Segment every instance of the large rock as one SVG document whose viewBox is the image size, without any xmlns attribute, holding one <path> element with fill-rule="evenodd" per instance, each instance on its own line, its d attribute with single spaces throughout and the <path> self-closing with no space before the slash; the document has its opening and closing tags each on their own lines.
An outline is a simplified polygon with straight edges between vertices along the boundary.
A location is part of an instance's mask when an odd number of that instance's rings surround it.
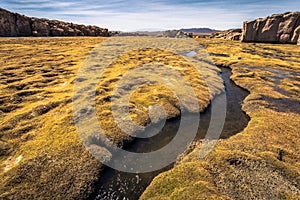
<svg viewBox="0 0 300 200">
<path fill-rule="evenodd" d="M 64 29 L 56 27 L 52 27 L 50 32 L 51 36 L 57 36 L 57 37 L 61 36 L 65 36 L 65 32 Z"/>
<path fill-rule="evenodd" d="M 282 43 L 288 43 L 295 44 L 299 41 L 300 25 L 300 12 L 290 12 L 283 14 L 276 14 L 266 18 L 260 18 L 256 20 L 248 22 L 244 22 L 243 28 L 243 32 L 242 41 L 245 42 L 259 42 Z"/>
<path fill-rule="evenodd" d="M 34 19 L 32 19 L 32 35 L 35 36 L 49 36 L 50 34 L 50 27 L 48 23 L 47 24 L 46 20 Z"/>
<path fill-rule="evenodd" d="M 41 37 L 54 36 L 105 36 L 105 37 L 113 35 L 115 33 L 110 32 L 106 29 L 100 28 L 96 26 L 88 26 L 69 23 L 64 22 L 56 20 L 41 19 L 37 18 L 32 18 L 21 15 L 14 13 L 8 11 L 0 8 L 0 36 L 8 36 L 13 37 L 20 36 L 24 37 L 25 36 L 37 36 Z"/>
<path fill-rule="evenodd" d="M 31 26 L 31 22 L 30 18 L 16 14 L 16 19 L 15 24 L 17 32 L 17 36 L 30 36 L 32 35 Z"/>
<path fill-rule="evenodd" d="M 174 38 L 185 38 L 189 37 L 188 34 L 187 34 L 180 30 L 168 30 L 164 32 L 161 36 L 161 37 Z"/>
<path fill-rule="evenodd" d="M 273 15 L 273 17 L 271 18 L 267 18 L 267 20 L 262 19 L 258 20 L 260 21 L 260 24 L 256 22 L 257 23 L 256 25 L 258 29 L 258 33 L 257 37 L 264 41 L 268 42 L 272 42 L 275 38 L 276 42 L 278 40 L 278 36 L 277 31 L 279 27 L 279 25 L 282 21 L 282 20 L 281 16 L 277 15 Z"/>
<path fill-rule="evenodd" d="M 291 41 L 293 42 L 291 43 L 298 43 L 296 44 L 300 45 L 300 26 L 298 26 L 294 31 L 293 36 Z"/>
<path fill-rule="evenodd" d="M 5 10 L 0 8 L 0 36 L 13 36 L 13 35 L 17 36 L 16 23 L 15 25 L 16 20 L 16 16 L 13 14 Z"/>
</svg>

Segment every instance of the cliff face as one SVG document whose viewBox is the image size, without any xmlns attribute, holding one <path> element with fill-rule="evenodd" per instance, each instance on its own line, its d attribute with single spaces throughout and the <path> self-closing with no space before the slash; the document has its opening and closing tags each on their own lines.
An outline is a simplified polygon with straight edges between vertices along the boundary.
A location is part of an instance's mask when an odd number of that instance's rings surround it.
<svg viewBox="0 0 300 200">
<path fill-rule="evenodd" d="M 300 12 L 289 12 L 284 14 L 276 14 L 266 18 L 260 18 L 256 20 L 248 22 L 244 22 L 243 28 L 243 32 L 242 41 L 245 42 L 262 42 L 279 43 L 283 43 L 300 44 L 300 36 L 299 38 L 300 31 Z"/>
<path fill-rule="evenodd" d="M 100 28 L 96 26 L 89 26 L 81 25 L 54 20 L 43 19 L 27 17 L 16 13 L 12 13 L 6 10 L 0 8 L 0 36 L 16 37 L 17 36 L 77 36 L 109 36 L 113 33 L 109 33 L 108 29 Z"/>
</svg>

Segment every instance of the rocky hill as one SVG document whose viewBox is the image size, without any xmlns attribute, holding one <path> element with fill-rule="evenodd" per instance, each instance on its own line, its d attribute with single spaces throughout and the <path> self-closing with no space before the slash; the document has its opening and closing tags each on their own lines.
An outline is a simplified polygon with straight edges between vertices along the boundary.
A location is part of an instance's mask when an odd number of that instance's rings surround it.
<svg viewBox="0 0 300 200">
<path fill-rule="evenodd" d="M 266 18 L 260 18 L 254 21 L 244 22 L 243 28 L 243 32 L 242 41 L 245 42 L 262 42 L 279 43 L 283 43 L 300 44 L 300 36 L 299 38 L 300 30 L 300 12 L 290 12 L 283 14 L 275 14 Z"/>
<path fill-rule="evenodd" d="M 228 30 L 222 31 L 212 33 L 210 37 L 211 38 L 217 38 L 233 40 L 240 40 L 242 35 L 242 29 L 232 29 Z"/>
<path fill-rule="evenodd" d="M 189 37 L 189 34 L 187 33 L 182 32 L 184 31 L 178 30 L 168 30 L 164 32 L 160 35 L 159 35 L 160 37 L 173 38 L 185 38 Z"/>
<path fill-rule="evenodd" d="M 0 9 L 0 36 L 14 37 L 37 36 L 41 37 L 48 36 L 109 36 L 113 34 L 104 28 L 100 28 L 96 26 L 89 26 L 81 25 L 54 20 L 43 19 L 37 18 L 29 17 L 15 13 L 10 12 L 1 8 Z"/>
</svg>

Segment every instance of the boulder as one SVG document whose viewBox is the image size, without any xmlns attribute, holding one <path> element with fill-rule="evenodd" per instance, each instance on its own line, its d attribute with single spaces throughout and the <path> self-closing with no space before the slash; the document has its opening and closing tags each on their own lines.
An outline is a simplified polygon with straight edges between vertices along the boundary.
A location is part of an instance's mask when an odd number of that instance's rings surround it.
<svg viewBox="0 0 300 200">
<path fill-rule="evenodd" d="M 161 36 L 161 37 L 174 38 L 184 38 L 188 36 L 183 32 L 179 30 L 168 30 L 164 32 Z"/>
<path fill-rule="evenodd" d="M 30 18 L 23 16 L 17 14 L 16 17 L 15 25 L 16 27 L 17 32 L 17 36 L 30 36 L 32 35 L 31 26 L 31 22 Z"/>
<path fill-rule="evenodd" d="M 273 15 L 275 16 L 266 19 L 265 22 L 264 26 L 261 26 L 262 28 L 260 33 L 260 30 L 256 31 L 260 34 L 256 36 L 256 39 L 272 42 L 274 39 L 275 37 L 275 40 L 278 40 L 278 36 L 277 32 L 279 25 L 282 21 L 281 17 L 277 15 Z"/>
<path fill-rule="evenodd" d="M 241 40 L 241 33 L 236 33 L 238 34 L 234 34 L 228 37 L 229 40 Z"/>
<path fill-rule="evenodd" d="M 300 20 L 300 12 L 297 13 L 295 12 L 291 13 L 288 13 L 284 15 L 283 16 L 283 20 L 279 25 L 278 33 L 279 37 L 279 42 L 282 43 L 290 43 L 293 36 L 294 31 L 296 27 L 295 27 L 297 22 Z"/>
<path fill-rule="evenodd" d="M 77 36 L 77 35 L 74 29 L 68 26 L 64 26 L 63 28 L 64 32 L 64 35 L 67 36 Z"/>
<path fill-rule="evenodd" d="M 50 34 L 50 28 L 49 24 L 45 21 L 37 19 L 32 19 L 32 35 L 35 36 L 40 36 L 38 37 L 45 36 L 49 36 Z"/>
<path fill-rule="evenodd" d="M 0 8 L 0 36 L 17 36 L 16 23 L 15 25 L 16 20 L 16 16 L 12 13 L 9 12 L 5 10 Z"/>
<path fill-rule="evenodd" d="M 61 28 L 56 27 L 52 27 L 50 31 L 50 35 L 55 37 L 64 36 L 65 36 L 65 30 Z"/>
<path fill-rule="evenodd" d="M 258 42 L 281 43 L 287 43 L 296 44 L 298 40 L 299 36 L 300 16 L 300 12 L 289 12 L 284 14 L 276 14 L 266 18 L 260 18 L 254 21 L 244 22 L 243 28 L 242 41 L 245 42 Z"/>
<path fill-rule="evenodd" d="M 253 31 L 254 27 L 255 21 L 252 21 L 248 22 L 244 22 L 243 26 L 243 30 L 242 39 L 244 41 L 254 41 L 256 36 L 256 31 Z"/>
<path fill-rule="evenodd" d="M 17 14 L 15 14 L 0 8 L 0 36 L 11 36 L 9 37 L 18 36 L 31 36 L 31 31 L 30 18 Z"/>
<path fill-rule="evenodd" d="M 291 43 L 295 43 L 300 44 L 299 40 L 300 42 L 300 24 L 294 31 L 291 41 L 293 42 Z"/>
<path fill-rule="evenodd" d="M 184 33 L 183 31 L 179 30 L 168 30 L 164 32 L 160 35 L 157 37 L 161 37 L 174 38 L 185 38 L 189 37 L 188 33 Z"/>
</svg>

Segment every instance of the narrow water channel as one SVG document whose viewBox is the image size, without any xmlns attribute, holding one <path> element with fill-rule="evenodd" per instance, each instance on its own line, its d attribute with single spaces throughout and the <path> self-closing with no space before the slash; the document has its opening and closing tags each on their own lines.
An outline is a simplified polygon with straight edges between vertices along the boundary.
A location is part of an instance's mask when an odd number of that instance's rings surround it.
<svg viewBox="0 0 300 200">
<path fill-rule="evenodd" d="M 147 173 L 136 174 L 121 172 L 115 170 L 107 167 L 107 168 L 103 170 L 100 180 L 96 187 L 96 192 L 92 195 L 90 199 L 97 200 L 137 200 L 146 188 L 151 182 L 155 176 L 173 167 L 171 165 L 158 171 Z M 222 72 L 220 75 L 224 80 L 226 89 L 227 107 L 226 119 L 223 130 L 221 134 L 221 138 L 227 138 L 243 130 L 248 125 L 249 118 L 241 109 L 243 100 L 248 94 L 248 92 L 237 86 L 234 82 L 230 80 L 231 70 L 227 68 L 221 67 Z M 164 127 L 160 132 L 160 133 L 150 138 L 144 139 L 136 139 L 133 143 L 123 148 L 129 151 L 136 152 L 148 152 L 159 149 L 169 143 L 175 135 L 180 124 L 180 117 L 176 118 L 177 119 L 168 120 Z M 196 139 L 200 139 L 204 138 L 210 122 L 211 114 L 211 107 L 208 107 L 205 112 L 200 114 L 200 122 Z M 220 100 L 217 95 L 213 100 L 214 101 Z"/>
</svg>

